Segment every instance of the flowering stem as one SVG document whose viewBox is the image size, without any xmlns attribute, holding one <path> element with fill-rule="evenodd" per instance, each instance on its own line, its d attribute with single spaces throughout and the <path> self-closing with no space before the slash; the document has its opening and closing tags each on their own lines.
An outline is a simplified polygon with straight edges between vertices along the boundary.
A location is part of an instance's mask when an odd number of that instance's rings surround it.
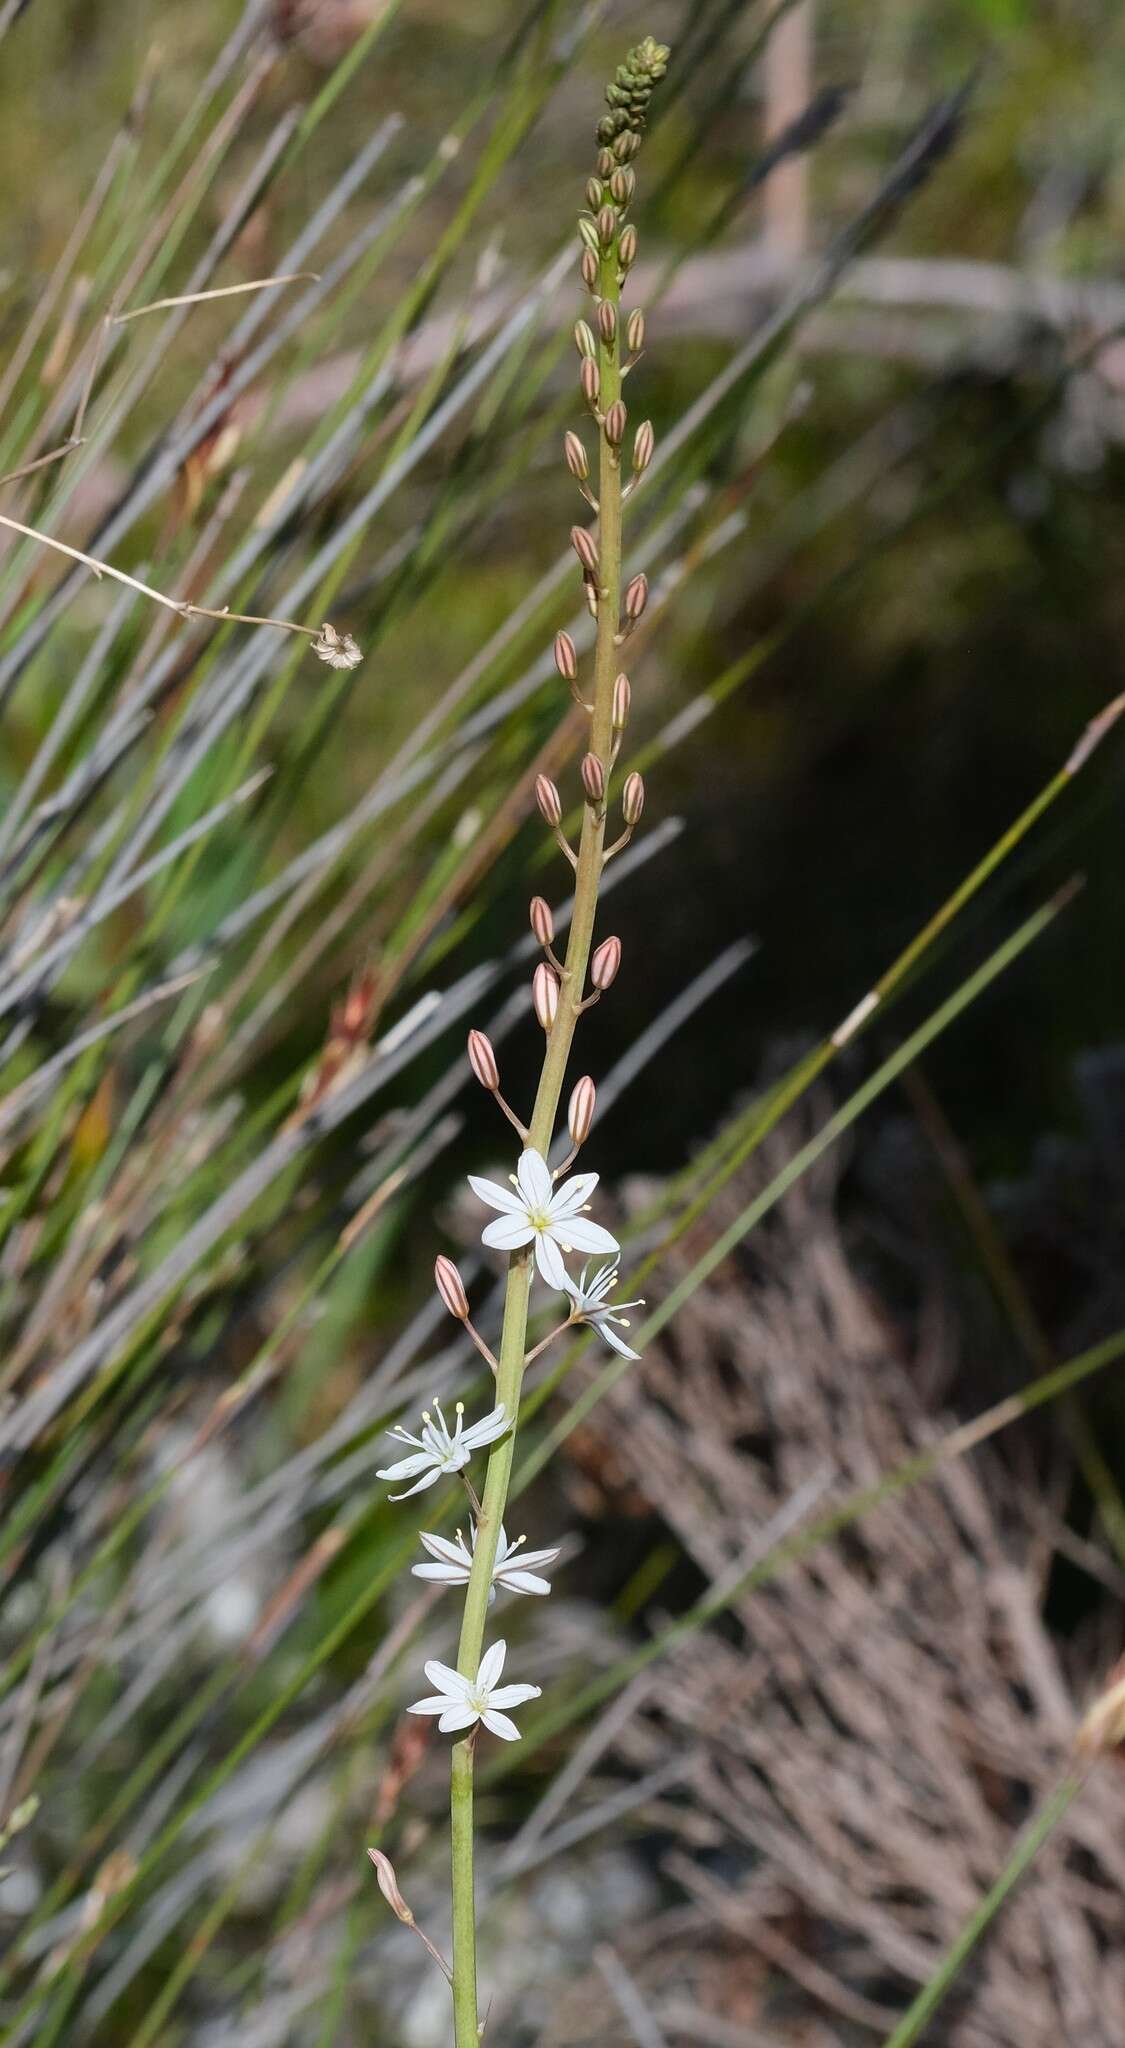
<svg viewBox="0 0 1125 2048">
<path fill-rule="evenodd" d="M 621 217 L 626 200 L 617 200 L 616 213 L 606 204 L 596 214 L 597 269 L 585 280 L 602 309 L 596 345 L 597 383 L 593 394 L 583 385 L 599 428 L 598 530 L 594 572 L 587 572 L 596 590 L 596 643 L 588 751 L 602 766 L 607 784 L 614 755 L 614 707 L 622 606 L 622 509 L 621 434 L 608 417 L 613 407 L 620 414 L 622 323 L 618 315 L 621 282 L 632 258 L 621 249 L 623 232 L 636 239 Z M 526 1353 L 529 1298 L 534 1265 L 530 1246 L 510 1254 L 496 1387 L 497 1402 L 503 1404 L 511 1427 L 490 1453 L 459 1640 L 457 1671 L 471 1679 L 480 1665 L 494 1561 L 509 1490 Z M 577 855 L 561 842 L 575 870 L 573 905 L 568 942 L 526 1142 L 545 1159 L 549 1153 L 574 1034 L 581 1011 L 591 953 L 604 848 L 606 809 L 604 787 L 596 801 L 588 794 Z M 476 2048 L 479 2041 L 473 1883 L 473 1741 L 456 1742 L 452 1752 L 451 1795 L 453 1905 L 453 1993 L 456 2048 Z M 617 163 L 628 164 L 640 141 L 634 132 L 617 151 Z M 666 54 L 650 43 L 633 56 L 662 61 Z M 609 177 L 599 159 L 599 175 Z M 654 67 L 651 82 L 663 73 Z"/>
</svg>

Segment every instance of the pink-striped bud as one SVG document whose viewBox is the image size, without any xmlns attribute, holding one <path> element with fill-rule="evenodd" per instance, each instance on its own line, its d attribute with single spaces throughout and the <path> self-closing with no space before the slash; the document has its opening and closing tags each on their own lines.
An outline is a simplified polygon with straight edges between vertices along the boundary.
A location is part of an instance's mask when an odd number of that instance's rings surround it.
<svg viewBox="0 0 1125 2048">
<path fill-rule="evenodd" d="M 610 192 L 615 204 L 620 207 L 627 205 L 632 197 L 635 187 L 635 175 L 631 169 L 619 167 L 611 174 L 609 182 Z"/>
<path fill-rule="evenodd" d="M 556 785 L 546 776 L 541 774 L 536 777 L 535 786 L 536 803 L 545 822 L 552 828 L 556 828 L 561 824 L 562 814 L 561 798 Z"/>
<path fill-rule="evenodd" d="M 556 634 L 554 642 L 554 658 L 557 670 L 562 678 L 570 682 L 576 680 L 578 671 L 577 654 L 574 641 L 567 632 L 561 631 Z"/>
<path fill-rule="evenodd" d="M 567 466 L 573 477 L 580 482 L 585 481 L 589 475 L 589 463 L 583 443 L 575 432 L 569 430 L 564 437 L 564 449 Z"/>
<path fill-rule="evenodd" d="M 641 135 L 633 130 L 625 130 L 614 140 L 613 153 L 618 163 L 626 163 L 636 156 L 641 146 Z"/>
<path fill-rule="evenodd" d="M 604 180 L 609 178 L 615 169 L 617 160 L 613 152 L 608 148 L 600 149 L 596 158 L 595 167 L 597 175 Z"/>
<path fill-rule="evenodd" d="M 586 252 L 590 253 L 596 261 L 600 253 L 600 246 L 597 229 L 592 221 L 581 217 L 578 222 L 578 232 Z"/>
<path fill-rule="evenodd" d="M 619 400 L 608 408 L 604 422 L 604 429 L 607 440 L 612 447 L 619 447 L 624 439 L 627 418 L 625 405 Z"/>
<path fill-rule="evenodd" d="M 636 260 L 638 248 L 638 238 L 635 226 L 631 223 L 622 230 L 619 245 L 619 259 L 622 270 L 627 271 Z"/>
<path fill-rule="evenodd" d="M 590 1133 L 595 1112 L 596 1098 L 595 1084 L 590 1076 L 584 1076 L 577 1082 L 571 1095 L 568 1112 L 568 1130 L 573 1145 L 577 1147 L 585 1143 Z"/>
<path fill-rule="evenodd" d="M 575 343 L 579 356 L 584 359 L 594 357 L 596 350 L 596 344 L 594 334 L 588 323 L 581 319 L 576 322 L 573 332 Z"/>
<path fill-rule="evenodd" d="M 571 530 L 570 538 L 579 561 L 585 573 L 593 577 L 597 576 L 599 564 L 597 545 L 590 531 L 575 525 Z"/>
<path fill-rule="evenodd" d="M 621 732 L 627 724 L 631 706 L 631 686 L 628 676 L 621 672 L 615 679 L 612 701 L 611 719 L 613 730 Z"/>
<path fill-rule="evenodd" d="M 620 939 L 614 935 L 606 939 L 595 949 L 590 964 L 590 979 L 594 988 L 600 992 L 608 989 L 616 978 L 620 967 L 622 951 Z"/>
<path fill-rule="evenodd" d="M 549 1032 L 556 1018 L 560 986 L 558 978 L 552 969 L 545 963 L 540 963 L 535 970 L 532 986 L 532 999 L 534 1012 L 537 1020 L 545 1032 Z"/>
<path fill-rule="evenodd" d="M 586 182 L 585 193 L 586 204 L 592 213 L 597 213 L 603 202 L 603 193 L 602 180 L 592 177 Z"/>
<path fill-rule="evenodd" d="M 612 245 L 617 229 L 617 218 L 615 210 L 612 206 L 604 206 L 598 211 L 596 226 L 598 239 L 602 246 L 607 249 Z"/>
<path fill-rule="evenodd" d="M 644 421 L 638 428 L 634 439 L 633 456 L 633 468 L 636 473 L 641 473 L 649 466 L 654 452 L 655 442 L 654 430 L 650 421 Z"/>
<path fill-rule="evenodd" d="M 629 351 L 634 355 L 638 355 L 643 350 L 645 335 L 645 315 L 642 308 L 633 308 L 628 317 L 626 332 L 626 340 Z"/>
<path fill-rule="evenodd" d="M 555 931 L 553 917 L 549 904 L 543 897 L 537 896 L 532 899 L 529 909 L 530 923 L 532 932 L 539 944 L 544 947 L 549 947 L 553 942 Z"/>
<path fill-rule="evenodd" d="M 602 801 L 605 791 L 605 778 L 602 761 L 595 755 L 589 752 L 582 761 L 580 774 L 584 792 L 588 801 L 596 805 Z"/>
<path fill-rule="evenodd" d="M 469 1032 L 467 1043 L 469 1061 L 474 1076 L 487 1091 L 494 1092 L 499 1089 L 499 1072 L 494 1050 L 488 1036 L 475 1028 Z"/>
<path fill-rule="evenodd" d="M 641 571 L 629 582 L 624 594 L 623 605 L 626 618 L 631 624 L 635 624 L 641 617 L 646 607 L 648 599 L 648 584 L 646 575 Z"/>
<path fill-rule="evenodd" d="M 597 310 L 597 324 L 599 336 L 607 345 L 611 345 L 616 337 L 617 327 L 617 314 L 615 304 L 609 300 L 603 300 Z"/>
<path fill-rule="evenodd" d="M 626 779 L 622 789 L 622 810 L 624 821 L 630 828 L 635 827 L 639 821 L 643 811 L 645 799 L 645 788 L 642 776 L 634 770 Z"/>
<path fill-rule="evenodd" d="M 469 1315 L 469 1303 L 464 1285 L 456 1265 L 447 1256 L 439 1255 L 435 1262 L 434 1272 L 435 1284 L 440 1297 L 447 1310 L 455 1320 L 466 1321 Z"/>
<path fill-rule="evenodd" d="M 594 291 L 599 279 L 599 264 L 598 257 L 588 247 L 584 247 L 580 259 L 580 273 L 583 283 L 590 292 Z"/>
<path fill-rule="evenodd" d="M 580 386 L 584 400 L 591 409 L 596 409 L 600 391 L 600 379 L 597 364 L 591 358 L 584 358 L 581 365 L 580 376 Z"/>
</svg>

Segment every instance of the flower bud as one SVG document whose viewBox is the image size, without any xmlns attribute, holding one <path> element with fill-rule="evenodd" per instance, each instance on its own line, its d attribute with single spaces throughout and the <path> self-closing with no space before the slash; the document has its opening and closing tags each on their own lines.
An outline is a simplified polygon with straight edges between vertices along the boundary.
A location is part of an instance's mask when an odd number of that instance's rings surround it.
<svg viewBox="0 0 1125 2048">
<path fill-rule="evenodd" d="M 609 186 L 611 196 L 617 206 L 622 207 L 628 204 L 633 195 L 635 184 L 635 174 L 631 169 L 619 167 L 610 175 Z"/>
<path fill-rule="evenodd" d="M 597 364 L 592 359 L 584 358 L 581 365 L 580 382 L 582 393 L 586 403 L 592 409 L 596 409 L 600 388 L 600 379 Z"/>
<path fill-rule="evenodd" d="M 553 970 L 545 962 L 538 965 L 533 976 L 532 991 L 533 1008 L 537 1020 L 545 1032 L 549 1032 L 557 1014 L 560 984 Z"/>
<path fill-rule="evenodd" d="M 634 355 L 638 355 L 643 349 L 645 334 L 645 316 L 642 308 L 633 308 L 628 317 L 626 332 L 626 340 L 629 351 Z"/>
<path fill-rule="evenodd" d="M 641 136 L 634 131 L 626 130 L 617 136 L 613 145 L 613 153 L 618 163 L 624 164 L 636 156 L 641 146 Z"/>
<path fill-rule="evenodd" d="M 581 319 L 576 322 L 573 332 L 575 343 L 579 356 L 585 359 L 594 357 L 596 350 L 596 344 L 594 335 L 588 323 Z"/>
<path fill-rule="evenodd" d="M 603 765 L 600 758 L 589 752 L 583 759 L 580 772 L 584 793 L 590 803 L 597 804 L 602 801 L 605 791 L 605 781 Z"/>
<path fill-rule="evenodd" d="M 635 624 L 643 614 L 648 601 L 648 585 L 647 578 L 642 571 L 630 581 L 625 591 L 623 601 L 625 614 L 630 623 Z"/>
<path fill-rule="evenodd" d="M 612 447 L 619 447 L 624 439 L 627 418 L 626 409 L 622 401 L 618 400 L 608 408 L 604 421 L 604 429 L 607 440 Z"/>
<path fill-rule="evenodd" d="M 636 229 L 630 222 L 622 232 L 619 244 L 619 261 L 622 269 L 626 271 L 632 266 L 636 259 L 638 247 L 638 239 Z"/>
<path fill-rule="evenodd" d="M 537 896 L 532 899 L 530 906 L 530 923 L 533 934 L 540 945 L 546 948 L 552 944 L 554 937 L 554 925 L 553 916 L 549 905 L 543 897 Z"/>
<path fill-rule="evenodd" d="M 578 224 L 578 232 L 585 249 L 592 254 L 596 261 L 600 254 L 600 246 L 597 229 L 592 221 L 585 218 L 580 218 Z"/>
<path fill-rule="evenodd" d="M 564 448 L 567 467 L 577 481 L 585 481 L 589 475 L 589 463 L 583 443 L 575 432 L 569 430 L 564 437 Z"/>
<path fill-rule="evenodd" d="M 595 167 L 598 176 L 604 180 L 611 176 L 616 166 L 616 158 L 609 148 L 601 148 L 598 153 Z"/>
<path fill-rule="evenodd" d="M 594 988 L 600 992 L 610 988 L 620 968 L 622 950 L 620 939 L 614 935 L 603 941 L 595 950 L 590 963 L 590 979 Z"/>
<path fill-rule="evenodd" d="M 597 255 L 588 248 L 584 248 L 581 255 L 580 264 L 580 274 L 583 282 L 589 291 L 593 292 L 597 284 L 599 276 L 599 263 Z"/>
<path fill-rule="evenodd" d="M 597 546 L 592 534 L 589 530 L 576 525 L 571 530 L 570 538 L 579 561 L 585 573 L 595 578 L 598 572 L 599 560 Z"/>
<path fill-rule="evenodd" d="M 598 307 L 597 318 L 598 331 L 601 338 L 607 345 L 611 345 L 615 339 L 617 328 L 617 316 L 615 304 L 609 300 L 603 300 Z"/>
<path fill-rule="evenodd" d="M 613 729 L 618 732 L 622 731 L 627 724 L 631 705 L 631 686 L 628 676 L 622 673 L 616 677 L 613 690 L 611 720 Z"/>
<path fill-rule="evenodd" d="M 603 186 L 600 178 L 592 177 L 587 182 L 585 188 L 585 195 L 586 203 L 592 213 L 597 213 L 603 202 Z"/>
<path fill-rule="evenodd" d="M 556 785 L 546 776 L 541 774 L 536 777 L 535 790 L 537 805 L 544 820 L 551 828 L 556 828 L 561 824 L 562 814 L 561 799 Z"/>
<path fill-rule="evenodd" d="M 394 1914 L 405 1926 L 415 1926 L 414 1916 L 404 1899 L 398 1886 L 394 1868 L 389 1858 L 379 1850 L 368 1848 L 367 1853 L 375 1868 L 380 1891 Z"/>
<path fill-rule="evenodd" d="M 469 1062 L 474 1076 L 487 1091 L 494 1092 L 499 1088 L 499 1072 L 494 1050 L 488 1036 L 479 1030 L 474 1029 L 469 1032 L 467 1042 Z"/>
<path fill-rule="evenodd" d="M 561 677 L 569 682 L 576 680 L 578 671 L 577 660 L 577 653 L 574 642 L 570 635 L 563 630 L 555 635 L 554 646 L 554 656 L 556 667 Z"/>
<path fill-rule="evenodd" d="M 617 231 L 617 218 L 615 210 L 612 206 L 603 206 L 597 214 L 596 232 L 599 243 L 607 249 L 612 245 Z"/>
<path fill-rule="evenodd" d="M 590 1133 L 594 1116 L 596 1100 L 595 1084 L 590 1076 L 584 1076 L 577 1082 L 571 1095 L 568 1112 L 568 1130 L 573 1145 L 577 1147 L 585 1143 Z"/>
<path fill-rule="evenodd" d="M 645 789 L 643 779 L 639 772 L 633 771 L 626 779 L 622 789 L 622 811 L 625 824 L 631 828 L 636 826 L 642 814 L 645 800 Z"/>
<path fill-rule="evenodd" d="M 466 1321 L 469 1315 L 469 1305 L 466 1291 L 457 1267 L 447 1256 L 439 1255 L 435 1262 L 434 1272 L 435 1284 L 440 1297 L 447 1310 L 455 1320 Z"/>
<path fill-rule="evenodd" d="M 644 421 L 638 428 L 634 439 L 633 458 L 633 469 L 636 474 L 640 474 L 649 466 L 654 452 L 655 440 L 653 427 L 650 421 Z"/>
</svg>

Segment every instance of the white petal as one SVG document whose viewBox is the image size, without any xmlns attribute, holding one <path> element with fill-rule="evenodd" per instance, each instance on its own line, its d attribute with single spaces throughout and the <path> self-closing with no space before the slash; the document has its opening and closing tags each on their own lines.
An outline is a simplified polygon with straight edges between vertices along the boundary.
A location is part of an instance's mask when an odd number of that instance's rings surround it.
<svg viewBox="0 0 1125 2048">
<path fill-rule="evenodd" d="M 510 1566 L 499 1576 L 498 1583 L 506 1589 L 517 1594 L 545 1596 L 550 1594 L 551 1588 L 548 1581 L 525 1570 Z M 415 1572 L 421 1575 L 426 1568 L 422 1567 L 414 1567 Z M 436 1571 L 438 1567 L 432 1567 L 431 1570 Z"/>
<path fill-rule="evenodd" d="M 541 1688 L 523 1684 L 513 1684 L 499 1688 L 492 1693 L 490 1700 L 490 1707 L 497 1704 L 503 1708 L 515 1707 L 527 1701 L 541 1696 Z"/>
<path fill-rule="evenodd" d="M 466 1429 L 462 1439 L 462 1447 L 467 1450 L 476 1449 L 500 1437 L 510 1425 L 505 1405 L 501 1403 L 483 1418 Z"/>
<path fill-rule="evenodd" d="M 467 1568 L 471 1561 L 470 1554 L 467 1550 L 462 1539 L 454 1542 L 437 1535 L 419 1531 L 421 1543 L 430 1555 L 451 1565 L 455 1565 L 459 1568 Z"/>
<path fill-rule="evenodd" d="M 599 1182 L 599 1175 L 595 1173 L 585 1173 L 569 1177 L 555 1192 L 551 1201 L 552 1219 L 557 1219 L 577 1213 L 589 1200 Z"/>
<path fill-rule="evenodd" d="M 537 1210 L 547 1210 L 554 1197 L 554 1184 L 550 1170 L 541 1154 L 533 1148 L 528 1148 L 522 1154 L 517 1170 L 517 1180 L 528 1207 Z"/>
<path fill-rule="evenodd" d="M 443 1476 L 439 1468 L 433 1467 L 420 1478 L 413 1486 L 398 1494 L 388 1496 L 389 1501 L 396 1502 L 403 1500 L 431 1487 Z"/>
<path fill-rule="evenodd" d="M 519 1551 L 518 1564 L 521 1569 L 545 1567 L 556 1561 L 560 1554 L 559 1547 L 534 1551 Z"/>
<path fill-rule="evenodd" d="M 443 1694 L 438 1696 L 430 1696 L 408 1706 L 407 1711 L 414 1714 L 429 1715 L 443 1715 L 449 1710 L 451 1703 Z"/>
<path fill-rule="evenodd" d="M 450 1732 L 465 1728 L 473 1724 L 479 1717 L 475 1708 L 466 1703 L 449 1706 L 437 1724 L 441 1732 Z"/>
<path fill-rule="evenodd" d="M 477 1677 L 477 1690 L 490 1693 L 502 1671 L 506 1654 L 506 1639 L 499 1639 L 491 1645 L 482 1658 Z"/>
<path fill-rule="evenodd" d="M 430 1660 L 424 1666 L 425 1674 L 432 1684 L 453 1699 L 466 1698 L 470 1689 L 470 1682 L 455 1670 L 436 1660 Z"/>
<path fill-rule="evenodd" d="M 535 1238 L 535 1257 L 538 1268 L 544 1280 L 557 1291 L 564 1291 L 567 1276 L 561 1252 L 553 1237 L 545 1232 L 538 1232 Z M 566 1228 L 571 1229 L 568 1221 Z"/>
<path fill-rule="evenodd" d="M 615 1252 L 620 1248 L 608 1230 L 583 1217 L 576 1216 L 564 1220 L 558 1227 L 559 1233 L 568 1245 L 581 1252 Z"/>
<path fill-rule="evenodd" d="M 469 1575 L 469 1566 L 437 1563 L 426 1563 L 413 1566 L 411 1574 L 425 1580 L 438 1582 L 454 1585 L 467 1583 Z"/>
<path fill-rule="evenodd" d="M 619 1338 L 606 1320 L 599 1320 L 596 1325 L 600 1335 L 619 1354 L 631 1360 L 636 1360 L 640 1358 L 641 1354 L 634 1350 L 623 1340 Z"/>
<path fill-rule="evenodd" d="M 482 1233 L 482 1242 L 493 1248 L 509 1251 L 517 1249 L 531 1241 L 535 1234 L 522 1208 L 518 1215 L 507 1215 L 496 1219 L 485 1227 Z"/>
<path fill-rule="evenodd" d="M 484 1726 L 497 1736 L 507 1741 L 515 1741 L 520 1739 L 520 1732 L 513 1722 L 504 1715 L 489 1708 L 481 1717 Z"/>
<path fill-rule="evenodd" d="M 390 1468 L 380 1468 L 376 1473 L 379 1478 L 392 1482 L 415 1476 L 433 1465 L 434 1460 L 430 1452 L 425 1450 L 411 1455 L 393 1464 Z"/>
<path fill-rule="evenodd" d="M 483 1202 L 503 1213 L 515 1213 L 524 1209 L 524 1202 L 516 1190 L 477 1176 L 468 1175 L 469 1183 L 472 1189 Z"/>
</svg>

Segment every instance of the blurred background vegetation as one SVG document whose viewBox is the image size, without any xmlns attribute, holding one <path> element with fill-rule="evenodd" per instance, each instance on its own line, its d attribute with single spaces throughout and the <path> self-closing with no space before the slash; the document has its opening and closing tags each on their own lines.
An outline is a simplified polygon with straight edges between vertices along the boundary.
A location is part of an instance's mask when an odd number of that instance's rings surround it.
<svg viewBox="0 0 1125 2048">
<path fill-rule="evenodd" d="M 649 784 L 646 830 L 604 913 L 626 946 L 621 981 L 589 1021 L 583 1059 L 601 1081 L 662 1018 L 670 1037 L 608 1102 L 595 1159 L 648 1254 L 655 1227 L 734 1155 L 762 1090 L 834 1028 L 1065 762 L 1084 727 L 1125 689 L 1122 504 L 1125 493 L 1125 19 L 1107 0 L 692 0 L 559 6 L 552 0 L 195 0 L 191 7 L 34 1 L 0 10 L 3 470 L 64 441 L 92 374 L 82 447 L 5 494 L 0 511 L 199 602 L 333 623 L 361 641 L 363 665 L 339 676 L 269 631 L 181 625 L 9 535 L 0 561 L 4 953 L 5 1612 L 0 1794 L 43 1801 L 12 1849 L 4 2041 L 442 2041 L 444 2023 L 355 1861 L 376 1836 L 440 1883 L 441 1759 L 413 1753 L 397 1721 L 423 1624 L 402 1588 L 414 1541 L 371 1479 L 385 1422 L 466 1365 L 428 1304 L 433 1252 L 475 1253 L 458 1177 L 504 1147 L 460 1060 L 463 1029 L 499 1016 L 507 1093 L 522 1101 L 539 1058 L 517 958 L 531 885 L 561 895 L 528 794 L 540 766 L 576 785 L 549 637 L 577 611 L 564 538 L 576 507 L 559 448 L 575 417 L 573 228 L 605 77 L 644 32 L 676 52 L 645 159 L 637 214 L 649 342 L 630 391 L 663 451 L 631 528 L 656 601 L 634 665 L 634 750 Z M 1072 875 L 1085 887 L 858 1126 L 826 1200 L 879 1327 L 926 1413 L 967 1414 L 1125 1324 L 1125 1012 L 1120 738 L 1113 733 L 831 1071 L 826 1117 Z M 545 1678 L 569 1698 L 707 1588 L 706 1556 L 587 1416 L 531 1498 L 572 1544 Z M 1109 1649 L 1122 1562 L 1122 1414 L 1108 1374 L 1083 1406 L 1028 1428 L 1015 1476 L 1049 1495 L 1060 1527 L 1035 1566 L 1036 1606 L 1088 1682 Z M 670 1905 L 665 1813 L 637 1806 L 622 1844 L 514 1911 L 520 1940 L 547 1943 L 537 1981 L 584 1962 L 602 1927 Z M 869 2041 L 925 1973 L 881 1955 L 834 2023 Z M 543 1738 L 486 1814 L 504 1841 L 571 1754 L 575 1728 Z M 322 280 L 103 328 L 107 312 L 293 268 Z M 707 2007 L 746 2044 L 773 1994 L 768 1973 Z M 523 1980 L 498 2006 L 498 2039 L 549 2038 Z M 1002 1996 L 937 2041 L 1014 2042 Z M 850 2039 L 782 2000 L 776 2043 Z M 567 2039 L 617 2043 L 612 1967 L 604 2026 L 580 2012 Z M 703 1253 L 728 1217 L 705 1207 L 674 1238 Z M 359 987 L 360 1030 L 338 1025 L 347 989 Z M 1027 1786 L 994 1810 L 1021 1820 Z"/>
</svg>

